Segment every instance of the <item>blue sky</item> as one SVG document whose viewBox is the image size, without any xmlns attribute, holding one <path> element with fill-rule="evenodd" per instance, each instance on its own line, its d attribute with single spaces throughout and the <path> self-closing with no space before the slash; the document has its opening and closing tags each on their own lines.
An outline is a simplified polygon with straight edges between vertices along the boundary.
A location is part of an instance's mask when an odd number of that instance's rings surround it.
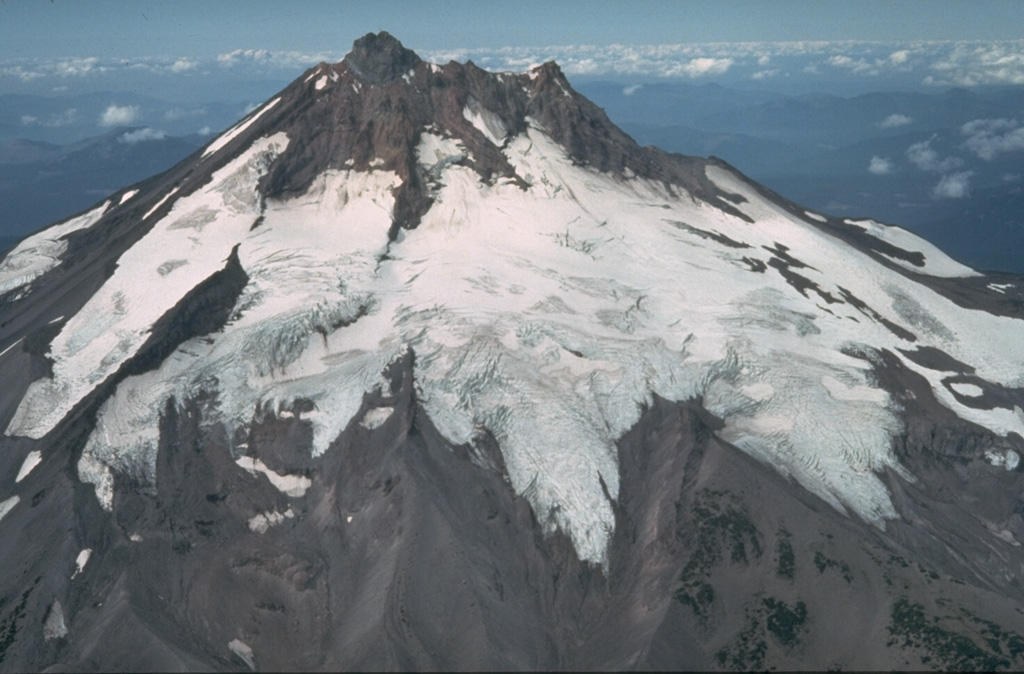
<svg viewBox="0 0 1024 674">
<path fill-rule="evenodd" d="M 369 31 L 387 30 L 416 50 L 583 44 L 662 44 L 692 42 L 843 40 L 1003 40 L 1024 38 L 1024 0 L 760 0 L 673 1 L 661 0 L 573 2 L 522 0 L 503 2 L 452 0 L 448 2 L 252 0 L 245 2 L 222 0 L 96 0 L 84 1 L 4 0 L 0 2 L 0 60 L 65 56 L 121 58 L 156 56 L 207 57 L 238 49 L 253 49 L 345 52 L 353 39 Z"/>
</svg>

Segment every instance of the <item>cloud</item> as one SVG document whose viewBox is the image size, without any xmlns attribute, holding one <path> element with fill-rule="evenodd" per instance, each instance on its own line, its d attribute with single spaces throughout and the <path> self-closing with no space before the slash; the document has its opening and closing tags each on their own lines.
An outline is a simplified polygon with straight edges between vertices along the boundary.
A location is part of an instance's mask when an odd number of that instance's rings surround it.
<svg viewBox="0 0 1024 674">
<path fill-rule="evenodd" d="M 901 114 L 895 113 L 890 115 L 876 125 L 882 128 L 896 128 L 910 124 L 913 120 L 912 118 Z"/>
<path fill-rule="evenodd" d="M 869 162 L 868 171 L 873 174 L 878 175 L 887 175 L 894 172 L 894 167 L 893 163 L 890 159 L 877 156 L 873 156 Z"/>
<path fill-rule="evenodd" d="M 952 199 L 959 199 L 969 196 L 969 179 L 973 174 L 972 170 L 950 174 L 942 177 L 934 189 L 932 194 L 934 198 L 939 199 L 945 198 Z"/>
<path fill-rule="evenodd" d="M 78 121 L 78 110 L 75 108 L 68 108 L 64 112 L 51 114 L 46 120 L 41 120 L 37 117 L 33 115 L 22 115 L 20 119 L 22 125 L 30 126 L 35 125 L 53 128 L 68 126 Z"/>
<path fill-rule="evenodd" d="M 933 136 L 932 138 L 912 145 L 907 149 L 907 156 L 909 160 L 920 169 L 924 171 L 935 172 L 945 172 L 958 167 L 962 164 L 962 160 L 956 157 L 949 157 L 940 160 L 938 152 L 931 148 L 931 143 L 937 136 Z"/>
<path fill-rule="evenodd" d="M 961 133 L 966 137 L 965 146 L 983 160 L 990 161 L 997 155 L 1005 152 L 1024 151 L 1024 126 L 1018 124 L 1017 120 L 1001 119 L 978 119 L 964 124 L 961 128 Z"/>
<path fill-rule="evenodd" d="M 730 58 L 723 59 L 700 57 L 702 58 L 691 59 L 688 63 L 679 65 L 677 68 L 671 68 L 665 73 L 669 76 L 676 74 L 683 74 L 689 77 L 694 78 L 709 75 L 717 75 L 725 73 L 732 65 L 734 61 Z"/>
<path fill-rule="evenodd" d="M 206 136 L 211 134 L 212 133 L 212 129 L 208 126 L 203 126 L 205 127 L 200 128 L 197 133 L 202 136 Z"/>
<path fill-rule="evenodd" d="M 0 69 L 0 75 L 16 77 L 23 82 L 29 82 L 35 79 L 45 76 L 45 73 L 35 70 L 26 69 L 22 66 L 9 66 Z"/>
<path fill-rule="evenodd" d="M 555 59 L 570 77 L 579 75 L 621 77 L 625 83 L 641 77 L 676 79 L 712 78 L 730 74 L 751 81 L 794 76 L 808 78 L 820 75 L 854 77 L 892 75 L 936 85 L 972 86 L 990 84 L 1024 84 L 1024 40 L 1004 41 L 924 41 L 912 42 L 822 41 L 587 45 L 583 44 L 528 47 L 489 47 L 420 51 L 423 59 L 439 63 L 470 60 L 489 71 L 523 71 L 531 65 Z M 103 57 L 33 59 L 24 57 L 0 61 L 0 74 L 10 82 L 30 87 L 39 77 L 58 81 L 73 78 L 119 77 L 127 73 L 153 73 L 166 77 L 202 74 L 214 77 L 221 68 L 244 72 L 242 76 L 271 77 L 297 76 L 301 70 L 320 62 L 336 62 L 344 56 L 344 52 L 320 51 L 281 51 L 253 48 L 237 49 L 209 57 L 189 56 L 140 57 L 129 60 Z"/>
<path fill-rule="evenodd" d="M 891 53 L 888 58 L 889 62 L 895 65 L 903 65 L 909 60 L 910 52 L 904 49 Z"/>
<path fill-rule="evenodd" d="M 169 68 L 170 71 L 174 73 L 182 73 L 196 68 L 198 64 L 197 63 L 186 58 L 181 58 L 174 62 Z"/>
<path fill-rule="evenodd" d="M 337 62 L 344 55 L 329 51 L 321 52 L 275 51 L 263 49 L 238 49 L 221 54 L 216 57 L 217 62 L 221 67 L 249 66 L 258 66 L 265 69 L 294 69 L 305 68 L 321 62 Z"/>
<path fill-rule="evenodd" d="M 99 60 L 96 56 L 86 58 L 73 58 L 60 60 L 54 64 L 54 70 L 56 74 L 62 77 L 80 76 L 91 73 L 97 70 L 101 72 L 106 69 L 97 67 Z"/>
<path fill-rule="evenodd" d="M 1024 84 L 1024 40 L 989 43 L 956 43 L 948 52 L 937 59 L 930 67 L 934 74 L 927 77 L 922 81 L 926 84 L 946 86 L 954 85 L 967 87 L 985 85 L 1017 85 Z"/>
<path fill-rule="evenodd" d="M 631 96 L 644 86 L 641 84 L 635 84 L 623 88 L 622 93 L 625 96 Z"/>
<path fill-rule="evenodd" d="M 166 137 L 166 132 L 157 130 L 147 127 L 133 131 L 127 132 L 119 137 L 118 141 L 122 143 L 133 144 L 141 142 L 160 140 Z"/>
<path fill-rule="evenodd" d="M 855 73 L 867 72 L 870 74 L 877 74 L 877 71 L 873 71 L 871 65 L 863 59 L 854 59 L 845 55 L 832 55 L 827 59 L 827 63 L 834 67 L 848 69 Z"/>
<path fill-rule="evenodd" d="M 100 116 L 99 124 L 102 126 L 118 126 L 132 124 L 138 117 L 138 106 L 118 106 L 112 103 Z"/>
</svg>

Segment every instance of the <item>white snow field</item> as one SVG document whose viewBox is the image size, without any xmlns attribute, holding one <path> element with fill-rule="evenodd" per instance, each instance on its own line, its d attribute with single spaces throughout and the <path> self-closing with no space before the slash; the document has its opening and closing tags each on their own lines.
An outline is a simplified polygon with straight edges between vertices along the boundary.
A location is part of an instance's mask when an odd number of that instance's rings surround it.
<svg viewBox="0 0 1024 674">
<path fill-rule="evenodd" d="M 67 242 L 64 237 L 73 232 L 90 227 L 102 217 L 111 204 L 108 200 L 100 206 L 65 222 L 54 225 L 24 240 L 0 260 L 0 294 L 6 293 L 17 288 L 27 285 L 58 265 L 61 257 L 67 249 Z"/>
<path fill-rule="evenodd" d="M 66 322 L 51 348 L 54 377 L 33 382 L 6 433 L 39 438 L 51 430 L 72 407 L 138 349 L 155 320 L 224 263 L 234 245 L 250 280 L 223 331 L 182 344 L 157 370 L 123 380 L 105 405 L 79 465 L 81 478 L 94 484 L 103 506 L 111 508 L 114 470 L 153 480 L 160 412 L 171 397 L 180 402 L 203 389 L 217 392 L 217 404 L 204 410 L 205 423 L 224 423 L 232 435 L 265 415 L 295 414 L 313 426 L 313 452 L 320 455 L 352 420 L 372 428 L 388 415 L 382 410 L 356 420 L 364 393 L 389 386 L 381 374 L 399 355 L 414 350 L 417 395 L 441 433 L 453 443 L 471 443 L 488 431 L 500 444 L 513 487 L 528 498 L 544 526 L 568 533 L 582 559 L 603 564 L 615 519 L 600 480 L 615 497 L 620 485 L 615 441 L 634 425 L 654 394 L 677 402 L 700 396 L 706 408 L 726 421 L 719 436 L 781 471 L 835 507 L 881 526 L 896 513 L 877 471 L 889 468 L 912 480 L 891 451 L 891 437 L 901 430 L 898 404 L 874 381 L 868 356 L 882 348 L 933 346 L 976 368 L 977 376 L 1005 386 L 1024 386 L 1024 321 L 966 310 L 774 205 L 728 170 L 709 167 L 707 176 L 724 190 L 747 198 L 737 207 L 757 221 L 755 225 L 651 181 L 615 177 L 578 166 L 535 124 L 519 136 L 503 138 L 495 115 L 477 106 L 465 115 L 497 144 L 531 187 L 524 191 L 504 178 L 485 185 L 474 171 L 452 161 L 468 152 L 457 140 L 426 132 L 418 150 L 427 175 L 436 177 L 435 202 L 417 227 L 388 242 L 396 174 L 383 171 L 327 171 L 302 196 L 283 202 L 268 201 L 259 227 L 255 183 L 272 156 L 288 144 L 282 133 L 258 141 L 195 194 L 179 200 L 147 236 L 121 258 L 118 270 L 85 308 Z M 910 344 L 847 302 L 827 304 L 812 290 L 803 296 L 772 268 L 753 274 L 743 257 L 768 260 L 777 242 L 808 267 L 797 270 L 838 299 L 840 286 L 919 339 Z M 905 358 L 904 365 L 927 378 L 942 405 L 1000 434 L 1024 433 L 1021 411 L 967 409 L 940 383 L 949 373 L 930 371 Z M 926 274 L 969 273 L 913 235 L 871 233 L 927 254 Z M 234 449 L 241 466 L 272 476 L 240 446 Z M 694 233 L 694 227 L 750 246 L 734 248 Z M 309 485 L 281 483 L 297 496 Z M 295 412 L 306 399 L 314 404 L 313 412 Z M 266 513 L 253 530 L 275 524 Z"/>
</svg>

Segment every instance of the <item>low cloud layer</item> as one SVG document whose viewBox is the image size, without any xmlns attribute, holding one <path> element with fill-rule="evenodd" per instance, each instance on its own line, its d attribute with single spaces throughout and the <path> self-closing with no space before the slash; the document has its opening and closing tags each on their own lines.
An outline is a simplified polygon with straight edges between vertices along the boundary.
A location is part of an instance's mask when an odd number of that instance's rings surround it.
<svg viewBox="0 0 1024 674">
<path fill-rule="evenodd" d="M 128 125 L 134 123 L 138 116 L 138 107 L 129 105 L 123 106 L 119 106 L 112 104 L 100 114 L 99 124 L 102 126 L 119 126 Z"/>
<path fill-rule="evenodd" d="M 20 119 L 22 125 L 29 126 L 39 126 L 51 128 L 56 128 L 68 126 L 78 123 L 80 119 L 80 115 L 77 108 L 71 107 L 61 112 L 52 114 L 44 118 L 40 118 L 34 115 L 22 115 Z"/>
<path fill-rule="evenodd" d="M 969 196 L 969 179 L 973 175 L 973 171 L 965 171 L 951 174 L 942 177 L 932 192 L 934 198 L 939 199 L 959 199 Z"/>
<path fill-rule="evenodd" d="M 1024 151 L 1024 125 L 1020 124 L 1016 120 L 1002 119 L 979 119 L 964 124 L 961 128 L 961 132 L 965 139 L 965 146 L 981 159 L 988 161 L 1003 153 Z"/>
<path fill-rule="evenodd" d="M 941 158 L 939 153 L 930 146 L 936 137 L 934 136 L 928 140 L 911 145 L 908 149 L 906 154 L 909 161 L 923 171 L 934 172 L 948 172 L 962 165 L 962 160 L 956 157 Z"/>
<path fill-rule="evenodd" d="M 877 156 L 873 156 L 869 162 L 868 171 L 873 174 L 878 175 L 886 175 L 894 173 L 894 164 L 890 159 Z"/>
<path fill-rule="evenodd" d="M 135 131 L 127 132 L 118 138 L 119 142 L 130 144 L 135 144 L 141 142 L 160 140 L 166 137 L 167 133 L 147 127 Z"/>
<path fill-rule="evenodd" d="M 913 119 L 905 115 L 895 113 L 890 115 L 877 124 L 882 128 L 896 128 L 908 125 L 913 122 Z"/>
<path fill-rule="evenodd" d="M 676 79 L 698 79 L 725 76 L 741 80 L 762 80 L 770 78 L 866 78 L 899 77 L 902 82 L 943 86 L 976 86 L 998 84 L 1024 84 L 1024 40 L 992 42 L 980 41 L 963 42 L 941 41 L 896 42 L 826 41 L 653 44 L 643 45 L 569 45 L 433 50 L 420 50 L 420 56 L 435 63 L 470 60 L 491 71 L 519 71 L 549 60 L 556 60 L 569 76 L 625 76 Z M 238 49 L 211 57 L 176 56 L 127 59 L 91 57 L 48 59 L 14 59 L 0 63 L 0 75 L 14 82 L 27 83 L 53 80 L 49 86 L 74 78 L 116 77 L 124 73 L 152 74 L 162 77 L 215 77 L 229 70 L 255 76 L 293 76 L 320 61 L 335 62 L 344 57 L 346 51 L 283 51 L 250 48 Z"/>
</svg>

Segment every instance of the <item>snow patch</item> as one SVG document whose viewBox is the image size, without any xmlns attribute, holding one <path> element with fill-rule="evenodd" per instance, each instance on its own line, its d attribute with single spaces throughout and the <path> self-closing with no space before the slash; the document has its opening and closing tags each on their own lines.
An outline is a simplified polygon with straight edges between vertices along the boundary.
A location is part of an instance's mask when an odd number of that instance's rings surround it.
<svg viewBox="0 0 1024 674">
<path fill-rule="evenodd" d="M 364 416 L 360 423 L 361 427 L 371 430 L 378 428 L 381 426 L 390 418 L 394 411 L 394 407 L 380 407 L 369 409 Z"/>
<path fill-rule="evenodd" d="M 966 277 L 979 276 L 980 273 L 954 260 L 932 244 L 900 227 L 882 224 L 872 220 L 846 220 L 847 223 L 863 229 L 872 236 L 909 252 L 919 252 L 924 255 L 925 265 L 921 267 L 900 258 L 888 257 L 895 263 L 911 271 L 938 277 Z"/>
<path fill-rule="evenodd" d="M 816 213 L 809 211 L 804 211 L 805 215 L 809 218 L 819 222 L 826 223 L 828 219 Z"/>
<path fill-rule="evenodd" d="M 63 609 L 59 600 L 55 599 L 50 608 L 46 619 L 43 626 L 43 636 L 46 641 L 57 638 L 63 638 L 68 632 L 65 621 Z"/>
<path fill-rule="evenodd" d="M 949 385 L 955 392 L 966 397 L 979 397 L 984 394 L 984 390 L 976 384 L 964 382 L 954 382 Z"/>
<path fill-rule="evenodd" d="M 41 452 L 37 450 L 33 450 L 28 454 L 21 467 L 15 480 L 16 483 L 21 482 L 42 460 Z"/>
<path fill-rule="evenodd" d="M 76 559 L 76 569 L 72 576 L 72 580 L 83 571 L 90 558 L 93 550 L 87 547 L 86 549 L 81 550 Z"/>
<path fill-rule="evenodd" d="M 496 114 L 483 107 L 481 103 L 471 96 L 463 110 L 463 117 L 482 133 L 492 143 L 497 146 L 502 146 L 508 134 L 506 126 Z"/>
<path fill-rule="evenodd" d="M 247 119 L 239 123 L 224 133 L 211 143 L 203 153 L 202 157 L 206 157 L 214 153 L 226 145 L 232 140 L 248 128 L 265 113 L 276 105 L 281 99 L 278 97 L 273 99 L 253 114 Z"/>
<path fill-rule="evenodd" d="M 314 84 L 316 90 L 320 90 L 324 88 L 328 81 L 328 77 L 326 75 L 320 77 Z"/>
<path fill-rule="evenodd" d="M 177 192 L 179 188 L 175 187 L 162 198 L 155 205 L 149 209 L 143 217 L 143 220 L 147 219 L 154 213 L 171 197 Z"/>
<path fill-rule="evenodd" d="M 420 136 L 419 142 L 416 148 L 416 152 L 419 164 L 426 169 L 428 176 L 434 180 L 437 180 L 444 168 L 453 163 L 460 161 L 465 158 L 467 153 L 461 143 L 455 140 L 443 137 L 433 133 L 423 132 Z"/>
<path fill-rule="evenodd" d="M 139 189 L 135 189 L 127 192 L 123 194 L 120 200 L 118 205 L 122 205 L 138 193 Z"/>
<path fill-rule="evenodd" d="M 65 237 L 72 232 L 88 228 L 100 220 L 112 203 L 108 200 L 100 206 L 84 214 L 65 222 L 50 227 L 24 240 L 4 257 L 0 263 L 0 295 L 30 283 L 58 265 L 61 257 L 67 250 L 67 241 Z"/>
<path fill-rule="evenodd" d="M 2 356 L 19 344 L 24 338 L 22 337 L 17 340 L 1 351 L 0 352 L 0 356 Z"/>
<path fill-rule="evenodd" d="M 270 469 L 258 459 L 254 457 L 243 456 L 236 461 L 237 465 L 255 475 L 259 473 L 265 474 L 273 486 L 285 495 L 295 498 L 301 498 L 312 484 L 311 480 L 303 476 L 289 475 L 282 475 Z"/>
<path fill-rule="evenodd" d="M 259 514 L 248 520 L 248 526 L 250 530 L 258 534 L 263 534 L 271 527 L 282 523 L 286 519 L 294 518 L 294 513 L 290 508 L 283 513 L 273 511 Z"/>
<path fill-rule="evenodd" d="M 20 501 L 20 497 L 16 495 L 8 498 L 0 503 L 0 522 Z"/>
<path fill-rule="evenodd" d="M 1020 456 L 1014 450 L 1008 450 L 1003 453 L 991 450 L 985 451 L 985 458 L 989 461 L 991 465 L 999 467 L 1000 466 L 1004 467 L 1007 471 L 1013 471 L 1020 464 Z"/>
<path fill-rule="evenodd" d="M 229 650 L 242 660 L 249 669 L 255 671 L 254 656 L 252 649 L 246 644 L 238 639 L 234 639 L 227 644 Z"/>
</svg>

